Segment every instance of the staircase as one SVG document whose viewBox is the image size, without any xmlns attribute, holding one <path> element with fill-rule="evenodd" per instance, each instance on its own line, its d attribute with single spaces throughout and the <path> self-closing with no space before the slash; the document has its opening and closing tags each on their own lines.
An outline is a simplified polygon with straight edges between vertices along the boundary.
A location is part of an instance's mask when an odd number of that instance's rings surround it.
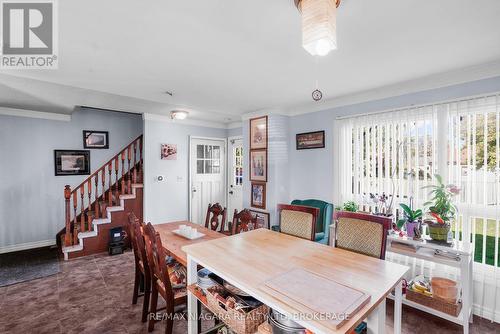
<svg viewBox="0 0 500 334">
<path fill-rule="evenodd" d="M 110 229 L 115 227 L 123 226 L 127 232 L 127 214 L 133 211 L 140 220 L 142 220 L 143 201 L 143 170 L 142 147 L 143 137 L 141 135 L 128 145 L 74 189 L 67 185 L 64 190 L 65 212 L 65 226 L 57 235 L 57 240 L 65 260 L 107 251 Z"/>
</svg>

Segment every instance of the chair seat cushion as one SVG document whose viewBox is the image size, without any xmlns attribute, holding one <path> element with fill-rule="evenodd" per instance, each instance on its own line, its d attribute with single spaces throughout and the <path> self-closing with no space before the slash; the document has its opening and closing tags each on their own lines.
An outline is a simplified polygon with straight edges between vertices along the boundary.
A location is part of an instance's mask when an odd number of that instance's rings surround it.
<svg viewBox="0 0 500 334">
<path fill-rule="evenodd" d="M 167 268 L 171 284 L 174 289 L 184 288 L 186 287 L 187 279 L 187 270 L 183 265 L 176 261 L 172 259 L 173 260 L 169 260 L 167 264 Z"/>
<path fill-rule="evenodd" d="M 315 233 L 315 241 L 317 241 L 321 240 L 325 238 L 325 233 L 323 232 L 318 232 L 320 233 Z"/>
</svg>

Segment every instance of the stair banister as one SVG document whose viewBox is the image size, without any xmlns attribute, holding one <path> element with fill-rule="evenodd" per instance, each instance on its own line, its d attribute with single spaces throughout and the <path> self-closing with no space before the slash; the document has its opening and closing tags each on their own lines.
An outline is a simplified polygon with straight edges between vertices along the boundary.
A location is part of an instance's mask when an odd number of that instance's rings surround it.
<svg viewBox="0 0 500 334">
<path fill-rule="evenodd" d="M 70 185 L 66 185 L 64 190 L 65 210 L 65 225 L 64 246 L 70 246 L 78 243 L 78 232 L 92 231 L 92 221 L 96 218 L 104 218 L 106 212 L 105 208 L 100 208 L 100 201 L 105 206 L 113 206 L 113 195 L 117 203 L 119 203 L 119 196 L 132 193 L 132 184 L 137 182 L 138 169 L 142 174 L 142 134 L 134 140 L 89 176 L 79 185 L 75 188 L 71 189 Z M 85 185 L 87 185 L 87 193 L 88 203 L 85 205 Z M 115 179 L 114 184 L 112 180 L 113 163 L 114 161 Z M 108 188 L 106 190 L 106 172 L 109 176 Z M 121 175 L 119 175 L 120 168 L 118 163 L 121 159 Z M 80 210 L 78 210 L 78 197 L 80 197 Z M 99 183 L 102 187 L 102 193 L 99 192 Z M 137 146 L 139 146 L 139 157 L 137 157 Z M 125 159 L 128 163 L 127 169 L 125 165 Z M 92 203 L 92 195 L 94 195 L 94 200 Z M 77 214 L 81 215 L 79 220 Z M 71 208 L 71 203 L 73 206 L 73 211 Z M 87 222 L 87 228 L 84 227 Z M 93 186 L 96 188 L 92 191 Z"/>
</svg>

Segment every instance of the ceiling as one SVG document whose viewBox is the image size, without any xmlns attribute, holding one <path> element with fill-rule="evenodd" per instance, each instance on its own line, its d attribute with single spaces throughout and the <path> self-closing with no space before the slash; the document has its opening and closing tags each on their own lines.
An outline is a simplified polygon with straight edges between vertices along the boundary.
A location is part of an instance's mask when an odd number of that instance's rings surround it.
<svg viewBox="0 0 500 334">
<path fill-rule="evenodd" d="M 500 0 L 471 1 L 467 0 L 422 1 L 418 0 L 389 0 L 369 1 L 343 0 L 338 12 L 338 50 L 316 60 L 301 47 L 301 26 L 299 14 L 291 0 L 181 0 L 151 0 L 147 2 L 128 0 L 74 0 L 59 2 L 59 70 L 42 70 L 2 71 L 0 83 L 0 104 L 21 107 L 24 100 L 28 107 L 63 113 L 72 111 L 71 105 L 85 105 L 136 112 L 168 113 L 174 105 L 186 107 L 195 118 L 227 122 L 238 121 L 243 114 L 264 109 L 278 108 L 282 110 L 318 110 L 318 105 L 310 98 L 317 81 L 326 102 L 354 94 L 492 62 L 500 61 Z M 486 71 L 484 76 L 499 74 Z M 164 91 L 172 91 L 175 96 L 171 97 Z"/>
</svg>

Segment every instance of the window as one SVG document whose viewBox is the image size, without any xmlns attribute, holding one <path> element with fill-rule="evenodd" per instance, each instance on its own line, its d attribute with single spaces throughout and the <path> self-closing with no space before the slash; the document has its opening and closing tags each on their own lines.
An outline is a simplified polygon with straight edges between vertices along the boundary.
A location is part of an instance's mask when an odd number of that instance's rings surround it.
<svg viewBox="0 0 500 334">
<path fill-rule="evenodd" d="M 206 145 L 197 145 L 197 174 L 220 174 L 221 170 L 220 163 L 220 146 Z"/>
<path fill-rule="evenodd" d="M 392 208 L 395 209 L 395 205 L 404 199 L 412 198 L 417 205 L 426 201 L 427 193 L 420 188 L 432 181 L 432 175 L 436 173 L 436 159 L 437 155 L 435 129 L 437 120 L 435 108 L 429 107 L 424 107 L 381 114 L 351 118 L 343 121 L 342 132 L 342 171 L 341 175 L 343 180 L 342 193 L 343 200 L 353 199 L 367 208 L 372 205 L 371 195 L 380 195 L 384 194 L 389 196 L 387 204 L 393 203 Z M 383 211 L 389 209 L 388 205 L 384 207 L 376 206 L 370 209 Z M 395 194 L 393 199 L 390 194 Z"/>
<path fill-rule="evenodd" d="M 243 148 L 241 147 L 236 147 L 233 152 L 234 156 L 234 164 L 233 169 L 234 185 L 241 186 L 242 186 L 243 182 Z"/>
<path fill-rule="evenodd" d="M 494 95 L 460 101 L 361 116 L 339 120 L 340 126 L 340 171 L 341 201 L 355 200 L 367 211 L 384 211 L 392 202 L 391 212 L 395 213 L 399 203 L 408 203 L 411 199 L 416 206 L 422 206 L 429 194 L 421 188 L 433 181 L 433 174 L 440 173 L 447 181 L 461 187 L 461 193 L 457 203 L 460 217 L 452 228 L 456 239 L 470 243 L 475 252 L 475 261 L 486 265 L 499 266 L 500 260 L 500 106 L 500 95 Z M 376 204 L 370 199 L 370 194 L 378 195 L 387 194 L 388 198 L 385 205 Z M 463 238 L 467 234 L 471 238 Z"/>
</svg>

